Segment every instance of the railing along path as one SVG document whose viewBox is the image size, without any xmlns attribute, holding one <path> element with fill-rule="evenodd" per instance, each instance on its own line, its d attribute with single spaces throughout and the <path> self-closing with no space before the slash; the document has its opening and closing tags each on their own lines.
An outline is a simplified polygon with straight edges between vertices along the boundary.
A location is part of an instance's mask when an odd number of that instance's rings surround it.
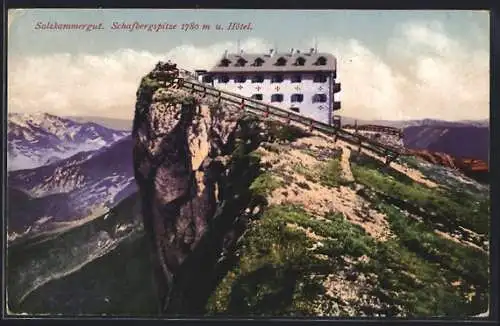
<svg viewBox="0 0 500 326">
<path fill-rule="evenodd" d="M 194 93 L 200 93 L 203 97 L 208 96 L 215 97 L 220 104 L 223 101 L 238 105 L 244 110 L 265 118 L 271 118 L 284 120 L 288 124 L 294 122 L 311 131 L 315 130 L 334 137 L 334 141 L 339 139 L 358 146 L 358 152 L 362 149 L 368 150 L 386 158 L 386 165 L 393 161 L 399 156 L 408 155 L 405 150 L 381 143 L 362 135 L 347 131 L 333 125 L 326 124 L 310 118 L 303 116 L 292 111 L 281 108 L 235 93 L 221 90 L 209 85 L 203 84 L 197 81 L 193 73 L 182 69 L 177 69 L 173 74 L 175 77 L 169 80 L 163 80 L 166 84 L 175 83 L 180 87 L 189 90 Z"/>
</svg>

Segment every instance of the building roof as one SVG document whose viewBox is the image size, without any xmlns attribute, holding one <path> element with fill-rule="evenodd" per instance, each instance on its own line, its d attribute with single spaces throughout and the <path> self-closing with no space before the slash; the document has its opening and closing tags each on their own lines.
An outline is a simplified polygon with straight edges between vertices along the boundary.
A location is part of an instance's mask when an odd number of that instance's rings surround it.
<svg viewBox="0 0 500 326">
<path fill-rule="evenodd" d="M 247 53 L 233 54 L 226 54 L 221 57 L 213 68 L 208 71 L 212 73 L 229 72 L 279 72 L 302 71 L 336 71 L 336 58 L 332 55 L 328 53 L 318 53 L 312 50 L 304 53 L 296 51 L 285 53 L 276 53 L 272 52 L 265 54 L 251 54 Z"/>
</svg>

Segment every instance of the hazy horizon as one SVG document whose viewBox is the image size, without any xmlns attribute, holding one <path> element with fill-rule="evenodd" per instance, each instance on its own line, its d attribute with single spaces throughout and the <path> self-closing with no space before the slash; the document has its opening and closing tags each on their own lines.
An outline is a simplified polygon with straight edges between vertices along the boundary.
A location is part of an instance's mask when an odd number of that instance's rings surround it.
<svg viewBox="0 0 500 326">
<path fill-rule="evenodd" d="M 100 116 L 104 118 L 133 119 L 135 95 L 141 77 L 150 71 L 159 60 L 171 59 L 186 69 L 210 68 L 226 48 L 234 53 L 238 43 L 247 52 L 266 52 L 277 45 L 280 51 L 287 51 L 291 48 L 306 50 L 317 42 L 319 51 L 333 53 L 338 59 L 338 80 L 343 86 L 338 98 L 342 106 L 339 115 L 360 120 L 400 120 L 431 119 L 451 121 L 472 120 L 489 120 L 489 13 L 474 11 L 375 11 L 335 10 L 328 11 L 250 10 L 48 10 L 25 10 L 9 11 L 8 74 L 8 112 L 29 112 L 44 111 L 61 116 Z M 251 22 L 255 28 L 251 31 L 199 32 L 192 31 L 146 32 L 111 31 L 107 30 L 90 32 L 76 31 L 43 31 L 33 29 L 36 22 L 83 23 L 102 23 L 123 22 L 158 23 L 162 22 L 179 23 L 193 21 L 212 24 L 234 21 Z"/>
<path fill-rule="evenodd" d="M 133 121 L 133 116 L 129 117 L 125 117 L 119 118 L 103 116 L 82 114 L 78 115 L 64 115 L 56 114 L 48 112 L 40 111 L 36 111 L 34 112 L 7 112 L 10 114 L 41 114 L 45 113 L 55 115 L 60 117 L 69 119 L 73 118 L 77 119 L 84 118 L 101 119 L 110 120 Z M 404 120 L 390 119 L 372 119 L 358 118 L 346 115 L 339 114 L 342 118 L 353 119 L 357 119 L 361 121 L 389 121 L 397 122 L 401 121 L 420 120 L 438 120 L 448 122 L 474 121 L 476 122 L 483 121 L 490 121 L 489 117 L 484 118 L 472 119 L 450 120 L 429 118 L 403 119 Z"/>
</svg>

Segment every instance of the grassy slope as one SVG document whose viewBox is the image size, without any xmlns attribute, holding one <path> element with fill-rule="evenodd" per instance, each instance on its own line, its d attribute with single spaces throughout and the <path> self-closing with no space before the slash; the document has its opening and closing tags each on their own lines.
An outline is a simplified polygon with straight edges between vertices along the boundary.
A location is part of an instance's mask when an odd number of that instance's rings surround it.
<svg viewBox="0 0 500 326">
<path fill-rule="evenodd" d="M 366 234 L 363 229 L 345 220 L 342 215 L 332 212 L 323 216 L 323 221 L 305 212 L 301 207 L 285 205 L 267 207 L 262 217 L 252 223 L 238 250 L 239 261 L 220 283 L 207 306 L 208 313 L 215 315 L 275 315 L 302 316 L 327 315 L 444 316 L 463 316 L 486 311 L 488 287 L 488 255 L 483 251 L 448 240 L 433 231 L 436 224 L 454 229 L 460 225 L 478 233 L 487 234 L 489 221 L 489 199 L 472 196 L 465 192 L 428 188 L 414 182 L 406 176 L 383 169 L 378 163 L 364 156 L 353 155 L 351 162 L 352 170 L 357 183 L 363 185 L 363 192 L 373 208 L 385 213 L 394 237 L 385 242 L 378 242 Z M 373 299 L 378 304 L 366 305 L 347 302 L 334 294 L 326 295 L 327 274 L 337 274 L 348 268 L 345 257 L 354 258 L 354 280 L 361 275 L 372 275 L 363 294 Z M 333 188 L 342 184 L 338 158 L 329 161 L 321 174 L 320 182 Z M 253 189 L 260 194 L 268 194 L 280 185 L 268 171 L 254 182 Z M 423 209 L 419 221 L 394 204 L 394 198 Z M 301 229 L 289 227 L 290 222 L 325 238 L 320 246 L 313 247 L 314 241 Z M 308 173 L 313 180 L 315 175 Z"/>
</svg>

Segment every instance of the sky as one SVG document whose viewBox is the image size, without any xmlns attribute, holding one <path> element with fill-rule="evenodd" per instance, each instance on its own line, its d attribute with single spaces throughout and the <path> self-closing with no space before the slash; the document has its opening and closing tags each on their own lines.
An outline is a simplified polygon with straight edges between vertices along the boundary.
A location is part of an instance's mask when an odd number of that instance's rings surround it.
<svg viewBox="0 0 500 326">
<path fill-rule="evenodd" d="M 172 60 L 185 69 L 210 69 L 226 49 L 234 53 L 238 47 L 249 53 L 261 53 L 273 48 L 286 52 L 293 48 L 306 51 L 316 44 L 319 52 L 328 52 L 337 57 L 337 76 L 343 90 L 336 95 L 342 106 L 339 115 L 363 119 L 397 120 L 430 118 L 450 120 L 489 119 L 489 13 L 485 11 L 392 11 L 360 10 L 220 10 L 188 9 L 184 10 L 92 9 L 22 9 L 8 12 L 8 112 L 45 112 L 66 116 L 99 116 L 111 118 L 132 119 L 135 105 L 135 94 L 141 78 L 152 69 L 159 60 Z M 114 23 L 134 24 L 177 24 L 177 29 L 159 31 L 112 29 Z M 81 30 L 52 30 L 36 28 L 48 23 L 101 25 L 102 29 L 89 31 Z M 238 31 L 215 30 L 216 24 L 227 27 L 230 22 L 251 24 L 251 30 Z M 182 24 L 210 24 L 211 30 L 182 29 Z"/>
</svg>

